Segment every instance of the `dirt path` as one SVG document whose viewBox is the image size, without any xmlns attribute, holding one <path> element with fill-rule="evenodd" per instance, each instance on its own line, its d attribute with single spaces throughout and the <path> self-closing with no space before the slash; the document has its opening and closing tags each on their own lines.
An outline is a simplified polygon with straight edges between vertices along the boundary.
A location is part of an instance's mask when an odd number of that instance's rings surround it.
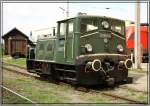
<svg viewBox="0 0 150 106">
<path fill-rule="evenodd" d="M 72 95 L 70 95 L 70 98 L 73 99 L 69 102 L 72 103 L 86 103 L 91 102 L 87 100 L 83 100 L 83 98 L 81 98 L 82 93 L 77 91 L 74 91 L 76 92 Z"/>
<path fill-rule="evenodd" d="M 133 77 L 133 83 L 131 84 L 121 85 L 124 86 L 134 89 L 142 91 L 146 91 L 147 93 L 148 89 L 148 77 L 147 73 L 142 73 L 134 72 L 130 72 L 129 75 L 131 77 Z"/>
</svg>

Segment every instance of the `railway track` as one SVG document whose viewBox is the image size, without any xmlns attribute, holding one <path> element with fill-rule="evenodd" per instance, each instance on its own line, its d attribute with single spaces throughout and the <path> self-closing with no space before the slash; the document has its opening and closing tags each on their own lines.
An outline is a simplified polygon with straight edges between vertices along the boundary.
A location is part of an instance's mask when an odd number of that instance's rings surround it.
<svg viewBox="0 0 150 106">
<path fill-rule="evenodd" d="M 124 101 L 129 101 L 130 103 L 137 104 L 145 104 L 145 102 L 139 101 L 126 97 L 114 94 L 110 93 L 104 92 L 101 93 L 100 91 L 93 91 L 95 92 L 103 94 L 102 95 L 110 97 L 117 99 L 126 100 Z"/>
<path fill-rule="evenodd" d="M 128 101 L 129 103 L 136 104 L 147 104 L 145 102 L 134 100 L 133 99 L 118 95 L 105 92 L 98 90 L 93 89 L 79 86 L 80 87 L 78 87 L 75 89 L 80 91 L 87 92 L 91 92 L 100 93 L 102 95 L 110 97 L 116 99 L 125 100 L 123 101 Z M 19 74 L 29 77 L 32 77 L 39 80 L 47 80 L 49 79 L 44 79 L 39 77 L 38 75 L 29 73 L 25 70 L 27 69 L 25 68 L 23 68 L 24 71 L 26 71 L 26 72 L 21 71 L 15 70 L 15 66 L 16 67 L 21 69 L 19 70 L 22 70 L 22 68 L 15 65 L 10 64 L 6 63 L 3 64 L 3 69 L 5 69 L 5 70 L 13 72 Z M 132 89 L 132 90 L 136 92 L 149 93 L 147 92 L 139 91 Z M 61 84 L 63 84 L 70 85 L 70 84 L 62 82 L 58 83 Z M 6 67 L 6 66 L 10 66 L 9 65 L 13 67 L 14 67 L 13 69 L 11 68 Z M 128 89 L 130 88 L 122 87 L 120 88 L 123 89 Z M 79 88 L 81 89 L 78 89 Z"/>
<path fill-rule="evenodd" d="M 126 89 L 127 90 L 131 90 L 137 92 L 142 92 L 146 94 L 149 93 L 147 91 L 143 91 L 131 88 L 123 86 L 119 86 L 119 88 Z M 29 76 L 36 78 L 40 78 L 38 75 L 29 73 L 27 71 L 24 73 L 25 72 L 21 73 L 26 76 Z M 6 63 L 3 62 L 4 65 L 7 65 L 20 68 L 26 70 L 26 68 L 24 67 L 12 64 Z M 8 70 L 8 68 L 4 67 L 4 68 Z M 9 69 L 12 71 L 13 71 L 15 70 Z M 14 71 L 17 73 L 16 70 Z M 18 72 L 18 73 L 22 74 L 19 72 Z M 30 75 L 28 75 L 28 74 L 29 74 Z"/>
<path fill-rule="evenodd" d="M 131 88 L 122 86 L 121 86 L 118 88 L 129 90 L 136 92 L 141 92 L 145 94 L 149 94 L 148 93 L 147 91 L 143 91 Z"/>
<path fill-rule="evenodd" d="M 91 92 L 100 93 L 102 95 L 116 99 L 124 100 L 129 102 L 133 104 L 147 104 L 144 102 L 135 100 L 127 97 L 118 95 L 116 94 L 105 92 L 99 90 L 91 89 L 83 87 L 82 87 L 78 89 L 77 87 L 77 90 L 85 92 Z M 143 92 L 142 91 L 142 93 L 143 93 Z"/>
<path fill-rule="evenodd" d="M 3 62 L 2 61 L 3 65 L 7 65 L 17 67 L 23 69 L 27 70 L 26 69 L 25 67 L 12 64 L 6 63 L 7 62 Z"/>
<path fill-rule="evenodd" d="M 4 69 L 8 71 L 14 72 L 18 74 L 25 75 L 23 76 L 27 76 L 30 77 L 28 76 L 32 77 L 36 77 L 34 76 L 33 76 L 27 73 L 22 73 L 24 72 L 17 71 L 13 69 L 8 68 L 3 66 L 3 70 Z"/>
</svg>

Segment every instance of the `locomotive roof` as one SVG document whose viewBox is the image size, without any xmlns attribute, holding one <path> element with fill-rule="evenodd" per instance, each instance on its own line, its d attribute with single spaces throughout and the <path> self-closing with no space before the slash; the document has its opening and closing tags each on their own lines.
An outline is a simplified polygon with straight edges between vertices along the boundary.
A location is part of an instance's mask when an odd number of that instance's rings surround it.
<svg viewBox="0 0 150 106">
<path fill-rule="evenodd" d="M 70 17 L 56 22 L 60 22 L 72 19 L 79 18 L 106 18 L 114 20 L 123 21 L 124 23 L 124 20 L 119 19 L 106 16 L 102 16 L 90 15 L 79 15 L 75 17 Z"/>
</svg>

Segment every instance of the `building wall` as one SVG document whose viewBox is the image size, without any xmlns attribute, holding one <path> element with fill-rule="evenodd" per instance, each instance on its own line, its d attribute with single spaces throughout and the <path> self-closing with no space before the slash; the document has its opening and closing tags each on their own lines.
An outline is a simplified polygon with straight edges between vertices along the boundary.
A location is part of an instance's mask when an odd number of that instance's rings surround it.
<svg viewBox="0 0 150 106">
<path fill-rule="evenodd" d="M 4 41 L 5 43 L 5 54 L 12 55 L 14 55 L 15 52 L 20 52 L 21 54 L 26 56 L 27 55 L 27 51 L 28 39 L 20 34 L 15 34 L 17 35 L 12 35 L 7 38 L 6 37 Z"/>
<path fill-rule="evenodd" d="M 5 39 L 4 44 L 5 50 L 4 52 L 7 56 L 8 52 L 8 39 Z"/>
</svg>

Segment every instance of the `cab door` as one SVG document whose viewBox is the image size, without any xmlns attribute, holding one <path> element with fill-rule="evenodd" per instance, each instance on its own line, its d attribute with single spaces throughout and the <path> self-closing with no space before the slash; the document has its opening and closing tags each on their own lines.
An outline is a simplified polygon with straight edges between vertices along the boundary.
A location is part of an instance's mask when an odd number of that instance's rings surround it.
<svg viewBox="0 0 150 106">
<path fill-rule="evenodd" d="M 65 48 L 66 43 L 67 29 L 67 21 L 61 21 L 63 22 L 59 22 L 58 25 L 58 36 L 57 34 L 58 38 L 58 39 L 56 43 L 56 52 L 55 59 L 57 63 L 61 63 L 64 64 L 65 63 L 66 53 L 66 49 L 65 51 L 66 47 Z"/>
<path fill-rule="evenodd" d="M 65 44 L 65 58 L 66 56 L 65 60 L 66 58 L 66 63 L 71 64 L 73 63 L 74 53 L 74 32 L 73 34 L 74 30 L 74 23 L 73 18 L 72 20 L 68 20 L 67 25 L 66 41 Z"/>
</svg>

